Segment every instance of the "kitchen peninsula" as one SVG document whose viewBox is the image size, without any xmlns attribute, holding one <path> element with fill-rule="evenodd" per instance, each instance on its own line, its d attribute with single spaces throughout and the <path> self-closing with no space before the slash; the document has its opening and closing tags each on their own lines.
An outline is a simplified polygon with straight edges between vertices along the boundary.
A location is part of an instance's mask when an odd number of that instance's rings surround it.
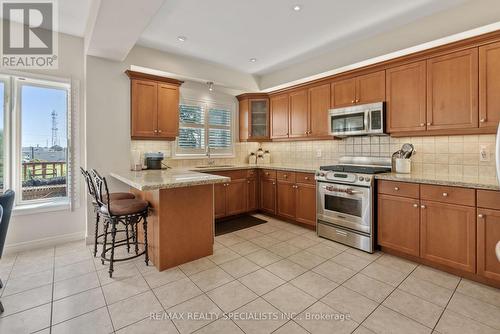
<svg viewBox="0 0 500 334">
<path fill-rule="evenodd" d="M 182 170 L 147 170 L 143 171 L 126 171 L 110 173 L 111 176 L 131 187 L 131 191 L 138 197 L 149 202 L 151 206 L 147 231 L 149 256 L 156 268 L 160 271 L 213 254 L 214 222 L 214 184 L 223 183 L 231 180 L 227 177 Z M 139 238 L 142 238 L 143 231 L 139 231 Z"/>
</svg>

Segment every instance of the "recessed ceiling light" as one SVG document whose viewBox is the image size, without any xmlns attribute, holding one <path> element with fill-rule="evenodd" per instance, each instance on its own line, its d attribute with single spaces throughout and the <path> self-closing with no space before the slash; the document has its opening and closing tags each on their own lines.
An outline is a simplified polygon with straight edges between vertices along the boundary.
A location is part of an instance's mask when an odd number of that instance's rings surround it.
<svg viewBox="0 0 500 334">
<path fill-rule="evenodd" d="M 297 5 L 299 4 L 295 5 L 294 4 L 293 9 L 295 11 L 300 11 L 302 9 L 301 5 Z"/>
<path fill-rule="evenodd" d="M 250 58 L 249 61 L 253 63 L 254 63 L 258 60 L 255 58 Z"/>
<path fill-rule="evenodd" d="M 185 42 L 187 39 L 187 37 L 183 36 L 179 36 L 178 35 L 177 40 L 181 42 Z"/>
</svg>

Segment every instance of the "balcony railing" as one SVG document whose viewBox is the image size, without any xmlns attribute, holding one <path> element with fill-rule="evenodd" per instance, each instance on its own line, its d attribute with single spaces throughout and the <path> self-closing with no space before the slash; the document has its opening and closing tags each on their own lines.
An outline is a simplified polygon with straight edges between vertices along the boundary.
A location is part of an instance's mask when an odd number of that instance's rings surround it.
<svg viewBox="0 0 500 334">
<path fill-rule="evenodd" d="M 36 178 L 49 179 L 57 177 L 61 177 L 66 176 L 66 162 L 23 162 L 22 165 L 23 177 L 23 181 L 24 181 Z"/>
<path fill-rule="evenodd" d="M 67 166 L 66 162 L 22 162 L 23 189 L 22 200 L 32 200 L 67 196 Z"/>
</svg>

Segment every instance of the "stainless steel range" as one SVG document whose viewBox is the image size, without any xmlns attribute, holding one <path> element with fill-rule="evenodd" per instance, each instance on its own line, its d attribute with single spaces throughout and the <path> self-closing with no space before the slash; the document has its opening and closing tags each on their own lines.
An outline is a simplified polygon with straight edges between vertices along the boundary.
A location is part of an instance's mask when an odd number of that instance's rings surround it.
<svg viewBox="0 0 500 334">
<path fill-rule="evenodd" d="M 338 165 L 323 166 L 316 172 L 317 188 L 317 232 L 318 236 L 332 240 L 372 253 L 374 249 L 374 235 L 375 231 L 374 222 L 374 181 L 373 174 L 391 171 L 391 158 L 355 157 L 342 157 Z"/>
</svg>

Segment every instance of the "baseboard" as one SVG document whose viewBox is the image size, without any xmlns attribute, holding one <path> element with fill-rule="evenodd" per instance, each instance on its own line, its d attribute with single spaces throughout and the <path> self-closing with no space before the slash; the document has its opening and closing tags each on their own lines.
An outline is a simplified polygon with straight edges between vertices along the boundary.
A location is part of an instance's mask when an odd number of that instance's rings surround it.
<svg viewBox="0 0 500 334">
<path fill-rule="evenodd" d="M 39 239 L 31 241 L 24 242 L 11 244 L 7 244 L 4 250 L 4 254 L 9 254 L 21 252 L 40 248 L 53 246 L 58 245 L 72 241 L 85 240 L 86 232 L 84 231 L 52 237 Z"/>
</svg>

